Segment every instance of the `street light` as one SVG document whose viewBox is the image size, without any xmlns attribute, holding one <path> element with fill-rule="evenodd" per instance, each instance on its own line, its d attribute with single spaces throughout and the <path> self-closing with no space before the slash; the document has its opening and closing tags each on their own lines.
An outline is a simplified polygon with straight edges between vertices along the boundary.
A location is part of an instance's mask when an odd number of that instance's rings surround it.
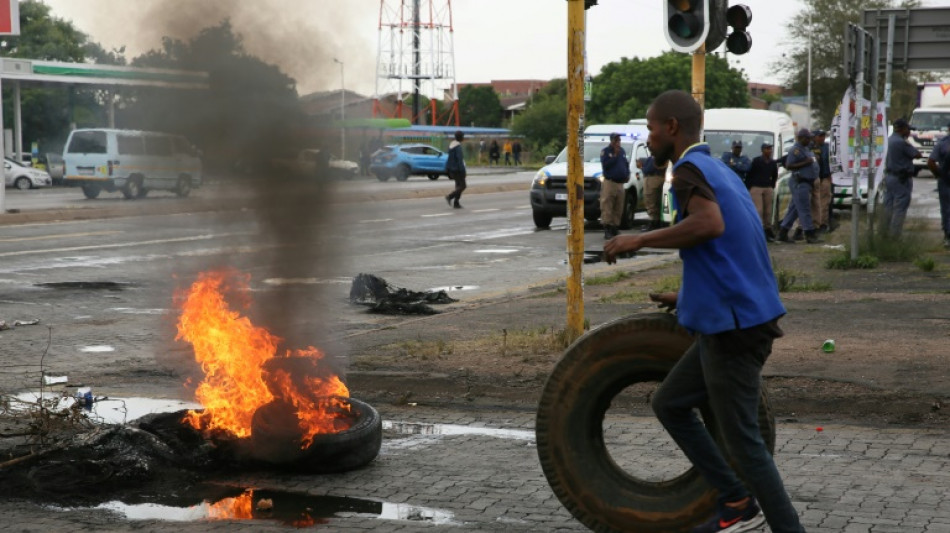
<svg viewBox="0 0 950 533">
<path fill-rule="evenodd" d="M 340 64 L 341 74 L 341 123 L 340 127 L 341 131 L 341 159 L 346 159 L 345 144 L 345 92 L 344 69 L 344 63 L 336 58 L 332 58 L 334 62 Z"/>
</svg>

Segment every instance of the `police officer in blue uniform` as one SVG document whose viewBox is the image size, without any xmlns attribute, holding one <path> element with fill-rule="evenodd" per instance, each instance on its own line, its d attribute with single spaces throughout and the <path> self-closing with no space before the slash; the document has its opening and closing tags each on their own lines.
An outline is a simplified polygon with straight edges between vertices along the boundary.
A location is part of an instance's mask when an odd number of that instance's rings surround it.
<svg viewBox="0 0 950 533">
<path fill-rule="evenodd" d="M 732 144 L 732 151 L 723 153 L 721 160 L 741 178 L 744 184 L 747 178 L 747 174 L 751 167 L 751 160 L 746 156 L 742 155 L 743 144 L 741 140 L 735 140 Z"/>
<path fill-rule="evenodd" d="M 928 160 L 928 167 L 936 179 L 939 200 L 941 219 L 941 225 L 944 235 L 944 248 L 950 248 L 950 124 L 947 125 L 947 134 L 935 146 Z"/>
<path fill-rule="evenodd" d="M 885 166 L 884 220 L 881 227 L 892 237 L 900 237 L 912 195 L 914 170 L 913 159 L 921 157 L 920 152 L 907 142 L 911 129 L 909 123 L 904 118 L 898 118 L 893 125 L 893 132 L 889 138 Z"/>
<path fill-rule="evenodd" d="M 810 146 L 812 135 L 808 128 L 802 128 L 797 133 L 796 138 L 797 142 L 790 150 L 785 161 L 785 167 L 792 172 L 789 184 L 791 199 L 787 212 L 781 223 L 778 241 L 789 243 L 795 242 L 787 235 L 797 219 L 804 230 L 806 242 L 811 243 L 817 243 L 824 242 L 817 237 L 811 214 L 811 201 L 812 191 L 819 176 L 819 165 L 812 152 Z"/>
</svg>

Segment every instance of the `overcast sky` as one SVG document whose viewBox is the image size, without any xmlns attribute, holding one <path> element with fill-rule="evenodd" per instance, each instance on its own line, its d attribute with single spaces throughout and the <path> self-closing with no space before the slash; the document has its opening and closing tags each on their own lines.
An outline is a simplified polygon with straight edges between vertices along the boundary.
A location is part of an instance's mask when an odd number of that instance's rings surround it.
<svg viewBox="0 0 950 533">
<path fill-rule="evenodd" d="M 298 93 L 340 89 L 340 67 L 332 58 L 343 61 L 346 88 L 370 96 L 376 88 L 375 68 L 378 48 L 380 0 L 138 0 L 45 0 L 57 17 L 66 19 L 108 49 L 126 46 L 129 59 L 159 45 L 163 34 L 185 39 L 199 29 L 230 18 L 236 31 L 243 36 L 248 52 L 280 67 L 298 82 Z M 452 0 L 456 79 L 459 83 L 484 82 L 494 79 L 547 79 L 566 76 L 567 3 L 563 0 Z M 588 12 L 588 63 L 594 74 L 604 65 L 624 57 L 651 57 L 670 49 L 663 34 L 663 0 L 602 0 Z M 805 4 L 800 0 L 746 0 L 754 15 L 749 30 L 753 38 L 752 50 L 744 56 L 729 56 L 734 65 L 745 70 L 749 81 L 771 83 L 783 81 L 772 71 L 787 49 L 787 23 Z M 422 0 L 423 5 L 445 6 L 447 0 Z M 388 6 L 399 0 L 385 0 Z"/>
</svg>

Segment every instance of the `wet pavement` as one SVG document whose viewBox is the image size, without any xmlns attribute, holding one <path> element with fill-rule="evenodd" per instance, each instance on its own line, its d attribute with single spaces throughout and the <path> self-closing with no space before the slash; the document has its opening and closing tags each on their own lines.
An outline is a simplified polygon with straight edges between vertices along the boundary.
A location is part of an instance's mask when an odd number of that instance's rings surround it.
<svg viewBox="0 0 950 533">
<path fill-rule="evenodd" d="M 0 530 L 25 532 L 74 531 L 280 531 L 297 528 L 327 531 L 586 531 L 557 501 L 539 468 L 533 434 L 533 412 L 461 412 L 416 407 L 388 407 L 380 411 L 384 419 L 384 441 L 379 457 L 364 469 L 334 475 L 242 474 L 213 481 L 224 494 L 203 502 L 200 494 L 160 495 L 148 505 L 133 500 L 115 501 L 91 508 L 64 509 L 19 502 L 0 502 Z M 950 532 L 950 432 L 850 426 L 816 426 L 779 422 L 776 460 L 808 532 Z M 681 472 L 685 462 L 653 418 L 613 414 L 605 423 L 605 438 L 610 455 L 631 474 L 646 478 L 668 477 Z M 234 509 L 243 498 L 251 517 L 237 520 Z M 257 509 L 261 499 L 272 500 L 273 509 Z"/>
</svg>

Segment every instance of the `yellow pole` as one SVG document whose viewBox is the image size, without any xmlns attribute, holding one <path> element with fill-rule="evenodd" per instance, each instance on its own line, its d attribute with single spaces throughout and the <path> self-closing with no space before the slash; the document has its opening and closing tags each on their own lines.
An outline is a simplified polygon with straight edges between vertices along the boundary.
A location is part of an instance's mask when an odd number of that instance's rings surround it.
<svg viewBox="0 0 950 533">
<path fill-rule="evenodd" d="M 701 109 L 705 109 L 705 54 L 706 56 L 705 44 L 703 44 L 693 53 L 692 60 L 692 93 L 694 98 L 699 104 Z"/>
<path fill-rule="evenodd" d="M 582 276 L 584 245 L 584 213 L 583 190 L 584 178 L 583 163 L 584 95 L 584 73 L 585 23 L 584 0 L 568 0 L 568 69 L 567 82 L 568 104 L 568 138 L 567 142 L 568 154 L 568 211 L 569 223 L 567 235 L 568 258 L 570 272 L 567 282 L 567 321 L 566 334 L 569 341 L 573 341 L 583 333 L 584 325 L 583 281 Z"/>
</svg>

